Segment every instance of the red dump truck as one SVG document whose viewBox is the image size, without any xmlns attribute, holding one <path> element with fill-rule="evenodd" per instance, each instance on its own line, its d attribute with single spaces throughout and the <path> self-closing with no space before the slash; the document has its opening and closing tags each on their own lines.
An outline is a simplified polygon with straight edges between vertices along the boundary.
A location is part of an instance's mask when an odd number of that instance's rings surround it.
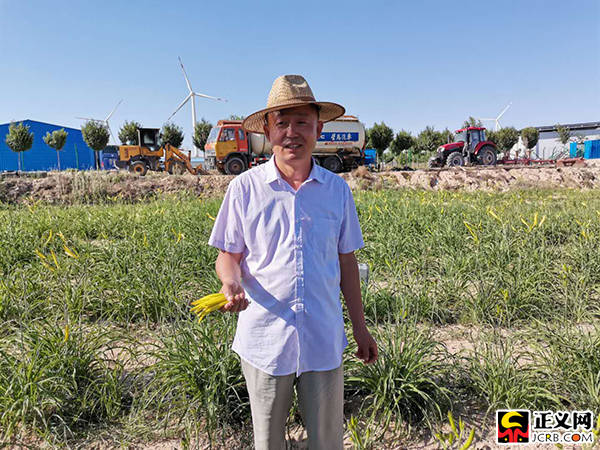
<svg viewBox="0 0 600 450">
<path fill-rule="evenodd" d="M 223 173 L 236 175 L 256 165 L 268 161 L 272 154 L 271 145 L 264 135 L 255 133 L 246 133 L 241 126 L 242 121 L 221 120 L 212 129 L 205 145 L 205 155 L 203 167 L 207 169 L 216 168 Z M 333 121 L 325 123 L 312 155 L 319 164 L 335 173 L 353 169 L 364 163 L 365 134 L 365 126 L 354 116 L 343 116 Z"/>
</svg>

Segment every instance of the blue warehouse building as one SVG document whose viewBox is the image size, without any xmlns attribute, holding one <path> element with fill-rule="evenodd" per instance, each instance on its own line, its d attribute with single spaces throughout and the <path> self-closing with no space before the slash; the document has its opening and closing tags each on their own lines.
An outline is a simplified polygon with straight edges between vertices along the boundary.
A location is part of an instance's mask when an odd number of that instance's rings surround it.
<svg viewBox="0 0 600 450">
<path fill-rule="evenodd" d="M 81 130 L 32 120 L 14 121 L 29 126 L 29 131 L 34 133 L 33 145 L 30 150 L 21 153 L 21 170 L 26 171 L 41 171 L 58 170 L 56 151 L 45 143 L 43 139 L 47 132 L 51 132 L 63 128 L 68 134 L 65 145 L 60 153 L 60 159 L 61 169 L 77 169 L 82 170 L 95 169 L 97 165 L 95 152 L 84 142 Z M 10 123 L 0 124 L 0 172 L 18 170 L 18 154 L 12 151 L 7 145 L 5 140 L 9 130 Z"/>
</svg>

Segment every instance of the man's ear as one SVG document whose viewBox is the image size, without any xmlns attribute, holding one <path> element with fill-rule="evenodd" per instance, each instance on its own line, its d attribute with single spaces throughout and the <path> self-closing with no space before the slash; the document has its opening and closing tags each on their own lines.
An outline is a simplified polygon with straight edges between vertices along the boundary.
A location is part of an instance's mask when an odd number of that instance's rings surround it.
<svg viewBox="0 0 600 450">
<path fill-rule="evenodd" d="M 270 141 L 269 137 L 268 119 L 268 115 L 266 115 L 264 120 L 265 122 L 263 126 L 263 129 L 266 139 Z"/>
<path fill-rule="evenodd" d="M 317 140 L 321 134 L 324 124 L 323 122 L 319 121 L 318 120 L 317 127 Z"/>
</svg>

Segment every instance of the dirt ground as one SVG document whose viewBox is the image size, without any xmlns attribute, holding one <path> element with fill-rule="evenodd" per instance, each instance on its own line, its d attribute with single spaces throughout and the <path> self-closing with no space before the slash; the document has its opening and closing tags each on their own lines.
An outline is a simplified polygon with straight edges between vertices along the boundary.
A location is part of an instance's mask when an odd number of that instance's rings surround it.
<svg viewBox="0 0 600 450">
<path fill-rule="evenodd" d="M 376 189 L 387 188 L 396 189 L 401 188 L 431 190 L 446 190 L 453 191 L 460 190 L 473 191 L 477 190 L 494 191 L 507 191 L 513 189 L 544 188 L 600 188 L 600 165 L 587 164 L 583 167 L 523 166 L 465 167 L 425 170 L 403 171 L 372 173 L 362 167 L 350 173 L 342 175 L 352 189 Z"/>
<path fill-rule="evenodd" d="M 21 175 L 5 174 L 0 175 L 0 202 L 14 204 L 39 201 L 56 204 L 113 200 L 138 201 L 162 193 L 172 193 L 184 191 L 200 197 L 222 195 L 233 177 L 214 173 L 197 176 L 189 175 L 170 175 L 163 173 L 150 173 L 143 178 L 126 172 L 89 172 L 53 172 Z M 473 191 L 477 190 L 496 191 L 533 188 L 574 188 L 579 189 L 600 188 L 600 165 L 589 163 L 584 167 L 474 167 L 405 171 L 370 172 L 364 167 L 340 175 L 353 190 L 388 189 L 458 190 Z"/>
</svg>

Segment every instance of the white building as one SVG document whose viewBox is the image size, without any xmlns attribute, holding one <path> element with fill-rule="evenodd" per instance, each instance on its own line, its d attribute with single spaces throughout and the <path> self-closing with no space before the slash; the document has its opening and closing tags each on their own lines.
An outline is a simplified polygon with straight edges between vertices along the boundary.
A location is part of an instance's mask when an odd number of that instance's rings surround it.
<svg viewBox="0 0 600 450">
<path fill-rule="evenodd" d="M 569 157 L 569 143 L 563 145 L 559 140 L 556 125 L 548 126 L 536 127 L 539 132 L 539 140 L 532 152 L 532 158 L 539 159 L 556 159 L 562 157 Z M 571 131 L 571 138 L 569 142 L 583 142 L 583 141 L 600 139 L 600 122 L 586 122 L 588 123 L 559 124 Z M 523 155 L 525 147 L 519 137 L 519 144 L 520 154 Z"/>
</svg>

